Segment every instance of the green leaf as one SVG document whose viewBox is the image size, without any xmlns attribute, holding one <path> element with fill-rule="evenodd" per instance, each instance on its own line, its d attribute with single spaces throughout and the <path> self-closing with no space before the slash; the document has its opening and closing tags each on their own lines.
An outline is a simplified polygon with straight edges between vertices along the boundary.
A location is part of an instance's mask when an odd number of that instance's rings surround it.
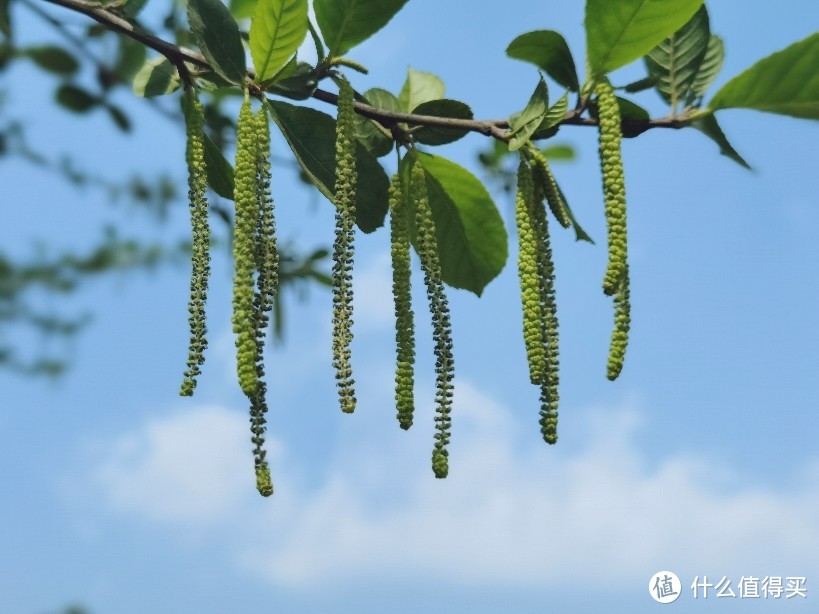
<svg viewBox="0 0 819 614">
<path fill-rule="evenodd" d="M 292 105 L 281 101 L 268 101 L 271 116 L 283 134 L 301 167 L 321 193 L 333 202 L 335 179 L 335 151 L 336 121 L 326 114 L 311 108 Z M 376 158 L 361 143 L 357 143 L 356 160 L 359 179 L 356 200 L 356 220 L 359 227 L 366 234 L 382 226 L 388 209 L 388 197 L 389 179 Z"/>
<path fill-rule="evenodd" d="M 12 29 L 9 10 L 9 4 L 10 0 L 0 0 L 0 32 L 8 39 L 12 39 Z"/>
<path fill-rule="evenodd" d="M 147 53 L 146 47 L 142 44 L 134 40 L 127 37 L 119 37 L 119 55 L 114 70 L 124 82 L 128 82 L 132 80 L 136 74 L 146 61 Z"/>
<path fill-rule="evenodd" d="M 379 123 L 356 114 L 356 137 L 373 155 L 380 157 L 389 154 L 393 149 L 393 139 L 384 132 L 385 128 Z M 369 104 L 375 107 L 392 111 L 400 111 L 400 106 L 397 98 L 385 89 L 373 88 L 364 93 L 364 97 Z"/>
<path fill-rule="evenodd" d="M 118 106 L 108 103 L 104 105 L 111 118 L 120 130 L 127 133 L 131 131 L 131 122 L 127 115 Z"/>
<path fill-rule="evenodd" d="M 657 78 L 656 88 L 661 97 L 675 109 L 682 102 L 686 100 L 692 87 L 708 48 L 710 37 L 709 16 L 704 4 L 685 25 L 671 36 L 663 41 L 644 58 L 649 74 Z"/>
<path fill-rule="evenodd" d="M 564 144 L 557 145 L 552 145 L 541 150 L 541 152 L 549 161 L 571 161 L 577 158 L 576 153 L 572 146 Z"/>
<path fill-rule="evenodd" d="M 328 46 L 330 56 L 342 55 L 374 34 L 386 25 L 399 10 L 406 4 L 407 0 L 314 0 L 314 7 L 316 18 L 324 39 Z"/>
<path fill-rule="evenodd" d="M 188 0 L 188 18 L 191 29 L 203 54 L 215 71 L 227 81 L 237 84 L 244 84 L 246 70 L 244 49 L 238 27 L 229 10 L 220 0 Z"/>
<path fill-rule="evenodd" d="M 65 108 L 73 112 L 80 113 L 84 113 L 89 111 L 100 103 L 99 99 L 85 90 L 73 85 L 67 84 L 63 84 L 58 89 L 56 93 L 56 101 Z"/>
<path fill-rule="evenodd" d="M 445 92 L 445 86 L 442 80 L 434 74 L 415 70 L 411 66 L 408 70 L 407 78 L 399 95 L 399 101 L 401 110 L 407 113 L 411 113 L 421 104 L 434 100 L 443 99 Z"/>
<path fill-rule="evenodd" d="M 643 56 L 689 21 L 703 3 L 703 0 L 587 0 L 585 15 L 588 65 L 592 78 L 608 73 Z"/>
<path fill-rule="evenodd" d="M 231 13 L 235 19 L 246 19 L 252 17 L 254 11 L 258 0 L 230 0 L 229 7 Z"/>
<path fill-rule="evenodd" d="M 204 157 L 207 174 L 207 182 L 213 191 L 220 196 L 229 200 L 233 200 L 234 188 L 234 169 L 221 150 L 206 133 L 204 136 Z"/>
<path fill-rule="evenodd" d="M 819 32 L 814 34 L 792 45 L 761 60 L 722 87 L 709 104 L 709 108 L 713 110 L 728 108 L 747 108 L 804 118 L 819 119 Z"/>
<path fill-rule="evenodd" d="M 312 66 L 305 62 L 298 62 L 295 66 L 293 71 L 287 76 L 277 81 L 266 88 L 269 92 L 296 100 L 304 100 L 310 98 L 317 87 L 318 83 Z M 278 74 L 281 76 L 285 71 L 282 71 Z"/>
<path fill-rule="evenodd" d="M 172 93 L 180 87 L 180 80 L 176 68 L 163 56 L 159 56 L 146 62 L 134 78 L 133 87 L 135 94 L 144 97 L 152 97 Z"/>
<path fill-rule="evenodd" d="M 546 83 L 542 77 L 541 77 L 525 109 L 517 116 L 510 121 L 510 125 L 513 135 L 509 142 L 509 150 L 514 151 L 518 150 L 528 141 L 544 120 L 548 111 L 548 89 Z"/>
<path fill-rule="evenodd" d="M 698 99 L 701 99 L 707 90 L 713 83 L 723 66 L 725 54 L 723 41 L 720 37 L 712 34 L 710 37 L 708 46 L 698 72 L 691 87 L 689 98 L 685 104 L 691 104 Z"/>
<path fill-rule="evenodd" d="M 466 289 L 480 296 L 487 284 L 499 274 L 507 260 L 507 235 L 500 213 L 482 183 L 470 173 L 458 165 L 444 158 L 428 154 L 417 153 L 417 161 L 424 167 L 432 215 L 434 220 L 443 281 L 452 287 Z M 405 168 L 409 167 L 409 157 L 405 157 Z"/>
<path fill-rule="evenodd" d="M 449 99 L 441 99 L 426 102 L 416 106 L 414 114 L 472 120 L 473 114 L 471 108 L 463 102 Z M 433 146 L 444 145 L 458 140 L 467 134 L 469 130 L 432 127 L 421 127 L 412 133 L 417 142 Z"/>
<path fill-rule="evenodd" d="M 636 93 L 655 87 L 658 81 L 656 77 L 649 76 L 626 85 L 621 88 L 617 88 L 629 93 Z"/>
<path fill-rule="evenodd" d="M 617 100 L 623 125 L 623 136 L 626 138 L 633 138 L 646 131 L 649 127 L 643 123 L 650 119 L 650 115 L 648 111 L 642 107 L 627 99 L 618 96 Z M 594 119 L 599 119 L 596 103 L 590 107 L 590 113 Z"/>
<path fill-rule="evenodd" d="M 75 74 L 79 68 L 79 64 L 74 56 L 59 47 L 51 45 L 46 45 L 26 48 L 20 51 L 21 54 L 27 56 L 41 68 L 55 74 L 63 75 L 65 76 Z"/>
<path fill-rule="evenodd" d="M 542 122 L 537 129 L 538 132 L 548 130 L 560 124 L 565 117 L 566 112 L 568 108 L 568 91 L 553 105 L 548 110 Z"/>
<path fill-rule="evenodd" d="M 710 114 L 697 119 L 692 122 L 691 126 L 706 135 L 719 145 L 721 154 L 726 156 L 750 171 L 752 168 L 733 147 L 730 143 L 719 125 L 715 116 Z"/>
<path fill-rule="evenodd" d="M 250 31 L 250 48 L 257 80 L 263 82 L 274 78 L 295 53 L 306 37 L 308 26 L 308 0 L 258 0 Z"/>
<path fill-rule="evenodd" d="M 532 63 L 540 68 L 559 84 L 573 91 L 578 91 L 579 85 L 576 68 L 571 52 L 563 36 L 553 30 L 539 30 L 526 33 L 515 38 L 506 49 L 507 56 Z"/>
</svg>

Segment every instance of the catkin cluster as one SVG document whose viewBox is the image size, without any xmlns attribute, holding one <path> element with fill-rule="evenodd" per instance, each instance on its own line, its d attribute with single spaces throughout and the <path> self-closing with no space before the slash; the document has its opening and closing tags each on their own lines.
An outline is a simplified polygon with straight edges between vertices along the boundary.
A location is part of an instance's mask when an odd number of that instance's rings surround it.
<svg viewBox="0 0 819 614">
<path fill-rule="evenodd" d="M 205 309 L 210 269 L 210 230 L 208 220 L 208 205 L 206 197 L 207 172 L 205 167 L 203 134 L 204 126 L 204 110 L 195 90 L 192 86 L 186 92 L 184 97 L 187 141 L 186 154 L 188 173 L 188 193 L 192 232 L 192 269 L 190 285 L 189 314 L 190 339 L 187 366 L 180 392 L 184 396 L 191 396 L 196 386 L 196 378 L 201 372 L 201 366 L 204 362 L 204 352 L 207 346 Z"/>
<path fill-rule="evenodd" d="M 432 455 L 432 467 L 436 478 L 445 478 L 448 473 L 448 452 L 447 448 L 451 435 L 451 416 L 453 391 L 454 365 L 451 323 L 449 307 L 443 284 L 437 248 L 436 232 L 428 196 L 424 168 L 417 162 L 412 166 L 410 190 L 415 212 L 416 234 L 416 246 L 424 276 L 432 319 L 436 362 L 436 426 L 435 443 Z"/>
<path fill-rule="evenodd" d="M 540 418 L 541 431 L 545 441 L 552 444 L 557 442 L 558 392 L 559 382 L 558 323 L 554 284 L 554 270 L 547 215 L 541 198 L 545 190 L 538 189 L 536 157 L 528 161 L 525 152 L 521 157 L 518 170 L 516 202 L 516 223 L 519 240 L 518 270 L 521 289 L 523 314 L 523 330 L 531 383 L 539 386 L 541 403 Z"/>
<path fill-rule="evenodd" d="M 241 388 L 251 402 L 250 421 L 258 491 L 268 497 L 273 491 L 264 445 L 267 406 L 263 359 L 265 338 L 274 296 L 278 287 L 278 254 L 276 246 L 273 203 L 270 191 L 270 137 L 268 120 L 264 106 L 256 115 L 251 109 L 250 100 L 246 99 L 241 108 L 238 122 L 237 145 L 234 180 L 235 217 L 233 243 L 234 258 L 233 329 L 236 336 L 238 377 Z"/>
<path fill-rule="evenodd" d="M 406 200 L 403 196 L 400 176 L 397 172 L 392 178 L 389 193 L 391 245 L 391 254 L 393 277 L 393 295 L 395 312 L 396 348 L 397 358 L 395 384 L 395 394 L 397 414 L 399 425 L 405 430 L 410 428 L 413 422 L 414 404 L 414 367 L 415 355 L 414 316 L 411 304 L 411 265 L 410 258 L 409 213 Z"/>
<path fill-rule="evenodd" d="M 355 410 L 356 400 L 351 366 L 352 318 L 353 300 L 352 275 L 354 252 L 357 172 L 355 162 L 355 115 L 353 103 L 354 92 L 349 82 L 341 77 L 339 89 L 336 143 L 336 157 L 334 201 L 336 206 L 332 277 L 333 307 L 333 364 L 336 374 L 340 405 L 343 412 L 351 413 Z"/>
<path fill-rule="evenodd" d="M 622 139 L 621 117 L 618 102 L 613 88 L 607 79 L 603 79 L 597 84 L 599 123 L 599 149 L 602 171 L 608 234 L 609 260 L 603 283 L 604 292 L 608 295 L 614 295 L 615 313 L 615 323 L 609 355 L 607 375 L 610 380 L 616 379 L 621 370 L 628 340 L 630 317 L 629 287 L 627 255 L 626 208 L 625 183 L 621 149 Z"/>
</svg>

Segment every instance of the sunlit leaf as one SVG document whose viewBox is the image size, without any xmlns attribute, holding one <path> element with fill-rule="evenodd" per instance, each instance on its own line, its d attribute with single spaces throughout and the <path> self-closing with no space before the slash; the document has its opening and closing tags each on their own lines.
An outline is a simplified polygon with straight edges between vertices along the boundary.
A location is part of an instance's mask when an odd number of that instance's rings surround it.
<svg viewBox="0 0 819 614">
<path fill-rule="evenodd" d="M 306 37 L 308 26 L 308 0 L 258 0 L 250 30 L 250 49 L 256 73 L 256 79 L 261 82 L 273 79 L 282 68 L 286 66 Z"/>
<path fill-rule="evenodd" d="M 317 21 L 331 56 L 339 56 L 370 37 L 386 25 L 399 10 L 406 4 L 407 0 L 314 0 L 314 8 Z"/>
<path fill-rule="evenodd" d="M 761 60 L 722 87 L 709 104 L 709 108 L 713 110 L 729 108 L 746 108 L 804 118 L 819 119 L 819 33 L 816 33 L 792 45 Z"/>
<path fill-rule="evenodd" d="M 593 76 L 606 74 L 643 56 L 689 21 L 703 3 L 703 0 L 587 0 L 585 15 L 588 66 Z"/>
</svg>

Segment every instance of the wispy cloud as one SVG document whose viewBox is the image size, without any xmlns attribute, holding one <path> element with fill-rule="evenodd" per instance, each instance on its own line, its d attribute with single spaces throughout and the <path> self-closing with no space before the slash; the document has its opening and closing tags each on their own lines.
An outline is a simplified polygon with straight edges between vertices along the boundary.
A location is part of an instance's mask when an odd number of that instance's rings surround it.
<svg viewBox="0 0 819 614">
<path fill-rule="evenodd" d="M 101 475 L 110 501 L 121 509 L 156 520 L 187 525 L 235 519 L 237 525 L 259 528 L 236 549 L 237 561 L 279 585 L 306 589 L 319 583 L 431 576 L 452 584 L 536 587 L 578 584 L 592 570 L 611 587 L 668 568 L 687 574 L 809 574 L 819 572 L 815 553 L 819 548 L 819 473 L 814 465 L 805 466 L 805 478 L 797 490 L 783 493 L 761 488 L 731 487 L 731 470 L 705 458 L 671 456 L 650 460 L 639 449 L 634 438 L 645 426 L 644 415 L 630 408 L 585 410 L 589 431 L 580 449 L 548 448 L 528 432 L 519 432 L 512 413 L 465 382 L 459 382 L 456 428 L 450 479 L 435 481 L 428 466 L 430 438 L 407 435 L 399 446 L 391 439 L 347 445 L 326 469 L 326 478 L 317 488 L 305 489 L 296 481 L 305 458 L 284 458 L 277 477 L 277 494 L 262 506 L 250 501 L 250 481 L 235 478 L 248 472 L 244 416 L 223 409 L 204 408 L 149 423 L 113 446 Z"/>
</svg>

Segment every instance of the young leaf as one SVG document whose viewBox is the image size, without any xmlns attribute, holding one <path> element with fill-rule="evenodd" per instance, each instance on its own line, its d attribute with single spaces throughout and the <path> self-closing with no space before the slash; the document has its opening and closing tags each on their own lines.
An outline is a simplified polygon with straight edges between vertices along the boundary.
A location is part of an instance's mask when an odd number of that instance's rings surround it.
<svg viewBox="0 0 819 614">
<path fill-rule="evenodd" d="M 219 148 L 207 134 L 203 134 L 204 152 L 204 157 L 207 175 L 207 183 L 215 193 L 224 198 L 231 200 L 234 198 L 234 169 L 230 163 Z"/>
<path fill-rule="evenodd" d="M 308 0 L 258 0 L 250 30 L 250 50 L 256 72 L 256 80 L 262 82 L 272 79 L 285 66 L 304 40 L 308 29 Z"/>
<path fill-rule="evenodd" d="M 401 110 L 408 113 L 412 113 L 420 104 L 434 100 L 443 99 L 445 92 L 445 86 L 442 80 L 434 74 L 415 70 L 411 66 L 408 70 L 408 75 L 399 96 L 399 101 Z"/>
<path fill-rule="evenodd" d="M 335 155 L 336 121 L 327 114 L 307 107 L 297 106 L 278 101 L 268 101 L 272 118 L 280 129 L 301 167 L 321 193 L 333 202 L 335 180 Z M 358 185 L 356 193 L 356 223 L 363 232 L 369 233 L 382 226 L 387 212 L 389 179 L 378 161 L 361 143 L 357 143 L 356 163 L 359 176 L 367 178 Z"/>
<path fill-rule="evenodd" d="M 399 10 L 406 4 L 407 0 L 314 0 L 314 7 L 316 18 L 324 39 L 328 46 L 330 56 L 340 56 L 370 37 L 386 25 Z"/>
<path fill-rule="evenodd" d="M 691 87 L 690 94 L 686 104 L 691 104 L 702 97 L 715 80 L 722 68 L 724 60 L 724 45 L 722 39 L 718 36 L 711 34 L 707 49 L 704 57 Z"/>
<path fill-rule="evenodd" d="M 74 56 L 59 47 L 51 45 L 31 47 L 20 50 L 21 54 L 27 56 L 41 68 L 52 73 L 65 76 L 75 74 L 79 68 L 79 64 Z"/>
<path fill-rule="evenodd" d="M 718 123 L 716 118 L 713 114 L 709 114 L 697 119 L 692 122 L 691 126 L 706 135 L 719 145 L 721 154 L 726 156 L 748 170 L 753 170 L 750 166 L 733 147 L 728 140 Z"/>
<path fill-rule="evenodd" d="M 571 52 L 563 36 L 553 30 L 539 30 L 526 33 L 515 38 L 506 49 L 507 56 L 532 63 L 540 68 L 559 84 L 573 91 L 578 91 L 579 85 L 576 68 Z"/>
<path fill-rule="evenodd" d="M 243 85 L 246 71 L 245 55 L 238 27 L 229 10 L 220 0 L 188 0 L 188 18 L 191 29 L 203 54 L 216 72 L 229 82 Z"/>
<path fill-rule="evenodd" d="M 526 143 L 538 128 L 544 120 L 548 111 L 548 89 L 546 83 L 542 76 L 525 109 L 516 117 L 510 123 L 510 127 L 514 135 L 509 142 L 509 151 L 516 151 Z"/>
<path fill-rule="evenodd" d="M 442 157 L 419 153 L 416 158 L 426 172 L 426 180 L 431 209 L 435 225 L 443 281 L 452 287 L 466 289 L 480 296 L 484 288 L 503 268 L 507 259 L 507 235 L 501 216 L 487 191 L 478 179 L 458 165 Z M 401 172 L 408 172 L 410 163 L 408 157 Z M 414 237 L 414 222 L 411 229 Z M 410 218 L 415 219 L 412 211 Z"/>
<path fill-rule="evenodd" d="M 542 122 L 537 129 L 538 132 L 548 130 L 558 125 L 565 117 L 566 112 L 568 108 L 568 91 L 554 104 L 549 108 Z"/>
<path fill-rule="evenodd" d="M 685 101 L 697 75 L 708 48 L 710 36 L 709 17 L 704 4 L 683 27 L 658 45 L 644 58 L 649 74 L 657 79 L 656 89 L 664 100 L 676 109 L 679 103 Z"/>
<path fill-rule="evenodd" d="M 383 132 L 383 128 L 376 122 L 356 114 L 356 137 L 373 155 L 380 157 L 389 154 L 393 149 L 393 139 Z M 399 102 L 396 97 L 386 90 L 378 88 L 373 88 L 364 93 L 364 97 L 369 104 L 375 107 L 392 111 L 400 110 Z"/>
<path fill-rule="evenodd" d="M 815 69 L 819 62 L 819 32 L 814 34 L 792 45 L 761 60 L 723 86 L 709 103 L 709 109 L 714 110 L 729 108 L 747 108 L 804 118 L 819 119 L 819 72 Z"/>
<path fill-rule="evenodd" d="M 447 99 L 427 101 L 419 105 L 415 109 L 414 114 L 463 119 L 473 119 L 473 113 L 469 106 L 459 101 Z M 468 130 L 431 127 L 421 127 L 412 133 L 417 142 L 434 146 L 447 144 L 458 140 L 467 134 Z"/>
<path fill-rule="evenodd" d="M 663 40 L 678 30 L 693 16 L 703 3 L 703 0 L 616 0 L 587 0 L 585 15 L 588 66 L 593 78 L 610 72 L 643 56 Z"/>
<path fill-rule="evenodd" d="M 171 93 L 180 87 L 180 81 L 176 68 L 162 55 L 146 62 L 136 75 L 133 82 L 133 91 L 138 95 L 144 97 L 152 97 Z"/>
</svg>

